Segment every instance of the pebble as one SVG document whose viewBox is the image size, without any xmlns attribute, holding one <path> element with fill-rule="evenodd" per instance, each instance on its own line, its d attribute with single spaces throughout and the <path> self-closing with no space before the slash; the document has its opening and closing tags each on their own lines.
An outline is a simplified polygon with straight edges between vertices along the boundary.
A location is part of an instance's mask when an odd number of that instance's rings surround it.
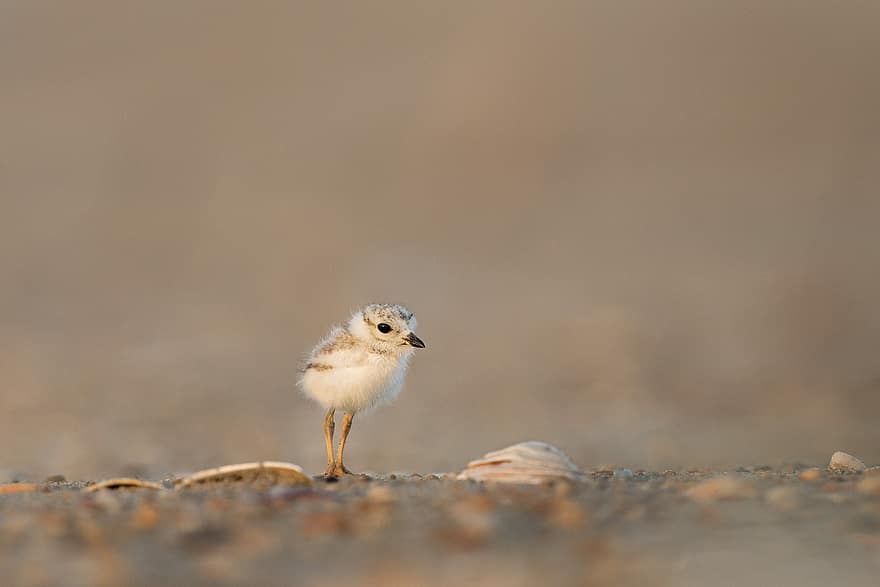
<svg viewBox="0 0 880 587">
<path fill-rule="evenodd" d="M 310 538 L 328 535 L 345 535 L 350 529 L 350 524 L 343 513 L 336 511 L 319 511 L 317 512 L 310 512 L 304 515 L 301 520 L 301 530 L 304 535 Z"/>
<path fill-rule="evenodd" d="M 857 491 L 864 494 L 880 496 L 880 476 L 872 475 L 873 476 L 866 477 L 860 480 L 856 486 Z"/>
<path fill-rule="evenodd" d="M 830 469 L 835 469 L 860 472 L 866 470 L 866 465 L 859 459 L 845 452 L 838 451 L 833 454 L 830 461 L 829 466 Z"/>
<path fill-rule="evenodd" d="M 467 550 L 484 546 L 494 532 L 496 525 L 496 519 L 494 512 L 496 505 L 492 499 L 484 495 L 473 495 L 458 500 L 448 505 L 447 509 L 450 519 L 453 523 L 448 527 L 439 531 L 435 535 L 438 540 L 448 547 L 460 550 Z"/>
<path fill-rule="evenodd" d="M 849 486 L 836 480 L 831 480 L 831 481 L 824 483 L 820 488 L 822 492 L 827 493 L 839 493 Z"/>
<path fill-rule="evenodd" d="M 822 470 L 818 468 L 810 468 L 800 472 L 798 476 L 800 480 L 807 481 L 814 481 L 820 479 L 822 476 Z"/>
<path fill-rule="evenodd" d="M 135 509 L 130 518 L 130 524 L 133 529 L 149 529 L 155 527 L 159 520 L 159 512 L 155 505 L 149 502 L 144 501 Z"/>
<path fill-rule="evenodd" d="M 616 479 L 627 480 L 631 480 L 635 477 L 633 471 L 627 468 L 621 468 L 619 469 L 615 469 L 612 478 Z"/>
<path fill-rule="evenodd" d="M 729 476 L 719 476 L 702 481 L 688 490 L 685 495 L 696 501 L 705 503 L 723 500 L 728 500 L 741 499 L 753 496 L 755 491 L 751 484 L 741 479 Z"/>
<path fill-rule="evenodd" d="M 800 498 L 798 490 L 791 486 L 778 486 L 769 489 L 765 492 L 764 497 L 766 503 L 781 511 L 791 511 L 797 509 L 800 504 Z"/>
<path fill-rule="evenodd" d="M 393 491 L 388 486 L 380 485 L 374 485 L 366 492 L 365 499 L 372 504 L 390 504 L 395 502 L 396 498 Z"/>
<path fill-rule="evenodd" d="M 850 500 L 848 496 L 844 494 L 840 493 L 831 493 L 825 495 L 826 499 L 831 502 L 835 504 L 842 504 L 846 503 Z"/>
<path fill-rule="evenodd" d="M 572 529 L 577 528 L 583 525 L 587 519 L 587 515 L 583 508 L 575 501 L 568 498 L 554 501 L 549 511 L 549 520 L 554 526 L 564 529 Z"/>
</svg>

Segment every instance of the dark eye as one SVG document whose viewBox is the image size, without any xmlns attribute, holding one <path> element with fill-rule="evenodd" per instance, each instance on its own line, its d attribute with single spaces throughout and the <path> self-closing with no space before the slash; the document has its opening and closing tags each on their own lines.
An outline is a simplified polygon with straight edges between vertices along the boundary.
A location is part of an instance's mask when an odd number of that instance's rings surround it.
<svg viewBox="0 0 880 587">
<path fill-rule="evenodd" d="M 390 325 L 386 323 L 381 323 L 377 325 L 377 329 L 382 333 L 389 333 L 392 329 Z"/>
</svg>

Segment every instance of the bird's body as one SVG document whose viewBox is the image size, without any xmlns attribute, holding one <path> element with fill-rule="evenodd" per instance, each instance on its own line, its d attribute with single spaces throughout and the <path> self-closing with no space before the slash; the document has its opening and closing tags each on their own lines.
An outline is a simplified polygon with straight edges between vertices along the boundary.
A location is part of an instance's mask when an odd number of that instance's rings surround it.
<svg viewBox="0 0 880 587">
<path fill-rule="evenodd" d="M 313 351 L 302 377 L 302 387 L 307 395 L 324 407 L 353 412 L 359 412 L 393 400 L 401 391 L 411 351 L 400 356 L 374 351 L 360 342 L 345 329 L 336 327 Z"/>
<path fill-rule="evenodd" d="M 326 476 L 335 477 L 348 472 L 342 463 L 344 446 L 354 414 L 392 400 L 400 393 L 408 363 L 414 348 L 424 348 L 424 343 L 415 335 L 416 321 L 412 313 L 403 306 L 388 304 L 373 304 L 353 314 L 346 326 L 334 328 L 311 352 L 300 380 L 300 386 L 307 395 L 328 410 L 325 420 L 325 440 L 327 444 L 328 464 Z M 338 456 L 334 458 L 332 448 L 333 431 L 335 427 L 334 412 L 338 409 L 346 412 Z"/>
</svg>

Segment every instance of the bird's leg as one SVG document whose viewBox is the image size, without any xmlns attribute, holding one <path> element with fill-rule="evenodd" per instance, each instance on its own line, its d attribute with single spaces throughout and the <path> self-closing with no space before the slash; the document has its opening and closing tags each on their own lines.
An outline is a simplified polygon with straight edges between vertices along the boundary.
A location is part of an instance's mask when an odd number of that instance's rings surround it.
<svg viewBox="0 0 880 587">
<path fill-rule="evenodd" d="M 335 471 L 337 476 L 341 476 L 343 474 L 353 474 L 344 465 L 343 460 L 343 456 L 346 440 L 351 428 L 354 413 L 350 412 L 346 412 L 343 418 L 342 425 L 342 429 L 338 449 L 338 453 L 336 458 Z"/>
<path fill-rule="evenodd" d="M 333 450 L 333 439 L 335 427 L 335 422 L 334 418 L 335 412 L 335 408 L 330 408 L 324 418 L 324 434 L 328 461 L 326 470 L 324 474 L 325 477 L 335 476 L 335 464 Z"/>
</svg>

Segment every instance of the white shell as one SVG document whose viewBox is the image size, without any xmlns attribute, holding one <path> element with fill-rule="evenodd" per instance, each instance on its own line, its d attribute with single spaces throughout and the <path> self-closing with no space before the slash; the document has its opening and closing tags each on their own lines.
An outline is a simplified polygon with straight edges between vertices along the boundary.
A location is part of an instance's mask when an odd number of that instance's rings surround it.
<svg viewBox="0 0 880 587">
<path fill-rule="evenodd" d="M 465 480 L 533 484 L 541 483 L 547 480 L 556 479 L 584 480 L 585 475 L 564 452 L 552 445 L 537 441 L 530 441 L 521 443 L 488 453 L 481 459 L 470 462 L 465 469 L 456 478 L 460 480 Z"/>
<path fill-rule="evenodd" d="M 312 480 L 303 472 L 302 467 L 289 463 L 269 461 L 229 465 L 197 472 L 177 481 L 175 485 L 177 489 L 183 489 L 200 486 L 204 486 L 232 484 L 242 484 L 256 486 L 289 485 L 311 484 Z"/>
<path fill-rule="evenodd" d="M 866 469 L 866 465 L 859 459 L 845 452 L 838 451 L 833 454 L 830 461 L 829 466 L 830 469 L 834 469 L 852 471 L 863 471 Z"/>
<path fill-rule="evenodd" d="M 82 490 L 86 492 L 94 492 L 105 489 L 143 489 L 162 490 L 162 486 L 157 483 L 130 478 L 112 478 L 87 486 Z"/>
</svg>

